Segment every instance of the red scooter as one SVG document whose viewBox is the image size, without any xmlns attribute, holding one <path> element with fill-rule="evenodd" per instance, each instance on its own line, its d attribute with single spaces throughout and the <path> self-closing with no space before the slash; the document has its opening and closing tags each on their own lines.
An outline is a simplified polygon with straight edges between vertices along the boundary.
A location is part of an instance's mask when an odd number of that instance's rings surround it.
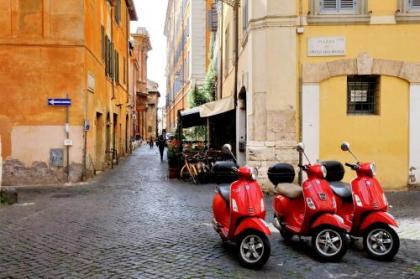
<svg viewBox="0 0 420 279">
<path fill-rule="evenodd" d="M 213 220 L 214 228 L 219 234 L 223 241 L 231 241 L 237 244 L 239 260 L 242 265 L 248 268 L 260 268 L 266 263 L 271 253 L 271 248 L 268 236 L 272 233 L 264 221 L 265 215 L 264 196 L 260 186 L 256 180 L 257 174 L 255 169 L 247 167 L 241 167 L 238 169 L 234 167 L 229 168 L 238 174 L 239 179 L 230 185 L 218 186 L 212 204 L 214 216 Z M 226 145 L 222 148 L 233 156 L 230 145 Z"/>
<path fill-rule="evenodd" d="M 312 237 L 312 246 L 315 256 L 322 261 L 337 261 L 341 259 L 347 251 L 348 245 L 347 241 L 348 239 L 347 232 L 351 229 L 336 212 L 336 202 L 332 191 L 328 183 L 325 179 L 326 173 L 325 167 L 319 164 L 311 164 L 304 151 L 304 143 L 298 143 L 297 150 L 305 156 L 309 164 L 298 166 L 307 173 L 308 178 L 301 187 L 292 183 L 295 177 L 295 172 L 293 166 L 286 164 L 277 164 L 271 167 L 268 172 L 269 179 L 275 186 L 277 194 L 273 201 L 274 217 L 274 225 L 280 232 L 283 237 L 286 241 L 290 239 L 295 235 Z"/>
<path fill-rule="evenodd" d="M 399 250 L 400 241 L 397 232 L 391 227 L 398 227 L 397 223 L 393 216 L 387 212 L 388 208 L 388 203 L 384 192 L 380 184 L 375 177 L 375 165 L 372 163 L 360 163 L 356 156 L 351 152 L 349 144 L 345 142 L 341 145 L 341 149 L 350 153 L 357 163 L 353 164 L 345 163 L 345 165 L 357 172 L 357 177 L 349 184 L 341 182 L 344 176 L 344 166 L 339 162 L 333 161 L 329 161 L 322 163 L 327 167 L 329 176 L 330 185 L 336 196 L 338 210 L 338 214 L 343 217 L 346 224 L 352 227 L 350 234 L 354 237 L 363 237 L 363 247 L 371 258 L 379 260 L 391 260 Z"/>
</svg>

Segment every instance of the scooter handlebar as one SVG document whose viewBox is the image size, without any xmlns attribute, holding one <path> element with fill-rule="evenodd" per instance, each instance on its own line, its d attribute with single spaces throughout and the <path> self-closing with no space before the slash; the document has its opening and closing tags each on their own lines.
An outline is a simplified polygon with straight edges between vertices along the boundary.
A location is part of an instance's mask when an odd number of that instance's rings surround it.
<svg viewBox="0 0 420 279">
<path fill-rule="evenodd" d="M 353 170 L 357 170 L 358 169 L 358 165 L 356 164 L 351 164 L 346 162 L 345 165 Z"/>
</svg>

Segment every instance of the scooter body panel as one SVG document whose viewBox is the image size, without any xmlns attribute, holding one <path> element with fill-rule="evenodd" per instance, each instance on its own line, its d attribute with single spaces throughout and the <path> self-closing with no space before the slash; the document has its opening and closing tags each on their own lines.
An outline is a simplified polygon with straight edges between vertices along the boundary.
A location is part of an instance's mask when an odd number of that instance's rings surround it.
<svg viewBox="0 0 420 279">
<path fill-rule="evenodd" d="M 264 219 L 265 217 L 265 208 L 263 196 L 263 193 L 259 184 L 255 181 L 248 180 L 244 179 L 240 179 L 231 185 L 230 202 L 230 219 L 229 234 L 229 238 L 234 238 L 236 229 L 240 222 L 239 221 L 244 218 L 254 217 Z"/>
<path fill-rule="evenodd" d="M 336 214 L 324 213 L 316 218 L 313 222 L 311 226 L 311 229 L 315 229 L 321 226 L 327 225 L 342 229 L 344 231 L 345 231 L 349 232 L 351 227 L 347 224 L 345 223 L 343 218 Z"/>
<path fill-rule="evenodd" d="M 235 239 L 240 235 L 247 230 L 254 230 L 258 231 L 267 235 L 271 235 L 271 231 L 270 230 L 263 219 L 262 218 L 254 217 L 249 217 L 240 220 L 234 232 L 233 237 Z"/>
<path fill-rule="evenodd" d="M 277 195 L 273 200 L 272 204 L 274 212 L 276 217 L 284 223 L 288 229 L 294 233 L 299 234 L 301 230 L 304 217 L 305 209 L 305 205 L 303 197 L 298 198 L 294 199 L 290 199 L 282 195 Z M 293 214 L 291 213 L 293 209 Z"/>
<path fill-rule="evenodd" d="M 213 199 L 213 203 L 212 205 L 214 217 L 219 226 L 224 226 L 222 227 L 228 228 L 229 227 L 230 217 L 230 209 L 228 204 L 219 193 L 216 193 Z"/>
<path fill-rule="evenodd" d="M 392 215 L 387 212 L 379 211 L 375 212 L 373 212 L 368 215 L 364 218 L 358 231 L 361 236 L 367 228 L 368 229 L 372 224 L 378 223 L 387 224 L 395 227 L 399 227 L 395 219 Z"/>
</svg>

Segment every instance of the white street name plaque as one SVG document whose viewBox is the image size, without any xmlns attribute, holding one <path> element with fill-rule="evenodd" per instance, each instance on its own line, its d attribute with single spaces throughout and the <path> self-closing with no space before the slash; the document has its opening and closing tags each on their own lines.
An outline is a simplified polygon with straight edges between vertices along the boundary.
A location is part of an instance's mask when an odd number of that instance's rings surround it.
<svg viewBox="0 0 420 279">
<path fill-rule="evenodd" d="M 346 41 L 345 37 L 317 37 L 313 38 L 308 38 L 308 56 L 344 56 L 346 53 Z"/>
</svg>

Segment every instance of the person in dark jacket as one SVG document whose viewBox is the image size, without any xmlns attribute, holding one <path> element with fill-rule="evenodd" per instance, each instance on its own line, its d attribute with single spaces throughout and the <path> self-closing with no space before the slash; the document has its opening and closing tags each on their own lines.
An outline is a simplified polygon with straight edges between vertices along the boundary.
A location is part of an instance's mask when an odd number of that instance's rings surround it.
<svg viewBox="0 0 420 279">
<path fill-rule="evenodd" d="M 162 135 L 161 134 L 158 138 L 157 143 L 157 145 L 159 149 L 160 154 L 161 162 L 163 162 L 163 159 L 164 149 L 166 145 L 166 140 L 164 136 Z"/>
</svg>

